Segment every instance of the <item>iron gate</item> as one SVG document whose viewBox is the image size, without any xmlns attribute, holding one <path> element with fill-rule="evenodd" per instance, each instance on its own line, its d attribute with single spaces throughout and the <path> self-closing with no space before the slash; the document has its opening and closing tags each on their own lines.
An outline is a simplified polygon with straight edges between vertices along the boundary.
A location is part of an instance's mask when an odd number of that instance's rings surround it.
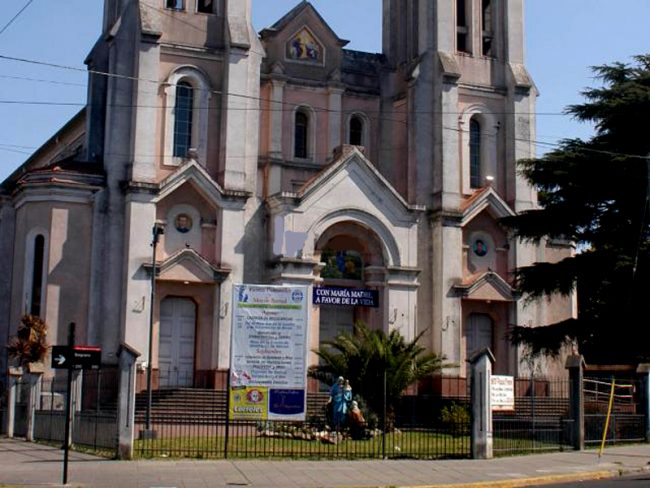
<svg viewBox="0 0 650 488">
<path fill-rule="evenodd" d="M 599 445 L 604 441 L 608 444 L 616 444 L 630 442 L 646 442 L 646 427 L 647 419 L 642 406 L 642 386 L 640 380 L 633 378 L 606 378 L 590 377 L 583 380 L 583 391 L 585 418 L 585 445 Z"/>
</svg>

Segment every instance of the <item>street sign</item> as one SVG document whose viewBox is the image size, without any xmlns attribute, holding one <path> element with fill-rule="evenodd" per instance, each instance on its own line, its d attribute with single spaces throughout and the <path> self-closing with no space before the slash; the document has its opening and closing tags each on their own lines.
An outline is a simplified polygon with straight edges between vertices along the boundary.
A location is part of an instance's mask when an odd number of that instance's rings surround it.
<svg viewBox="0 0 650 488">
<path fill-rule="evenodd" d="M 52 346 L 52 360 L 51 367 L 54 369 L 69 369 L 71 362 L 68 346 Z"/>
<path fill-rule="evenodd" d="M 101 362 L 101 348 L 92 346 L 74 346 L 73 353 L 73 369 L 79 369 L 86 370 L 90 369 L 95 370 L 100 368 Z"/>
<path fill-rule="evenodd" d="M 51 367 L 54 369 L 68 369 L 95 370 L 100 368 L 101 362 L 101 348 L 92 346 L 74 346 L 71 348 L 68 346 L 52 346 L 52 360 Z"/>
</svg>

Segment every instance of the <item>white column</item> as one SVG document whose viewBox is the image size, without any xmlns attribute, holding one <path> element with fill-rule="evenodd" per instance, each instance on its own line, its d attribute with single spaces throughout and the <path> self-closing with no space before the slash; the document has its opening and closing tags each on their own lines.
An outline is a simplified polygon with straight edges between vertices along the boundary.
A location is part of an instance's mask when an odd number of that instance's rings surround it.
<svg viewBox="0 0 650 488">
<path fill-rule="evenodd" d="M 134 100 L 137 107 L 135 111 L 135 132 L 133 152 L 132 180 L 137 181 L 155 182 L 157 161 L 155 156 L 158 152 L 156 141 L 156 121 L 159 117 L 161 100 L 158 95 L 158 88 L 155 84 L 144 81 L 137 81 L 138 87 L 134 94 Z M 158 44 L 143 42 L 140 46 L 138 60 L 138 78 L 146 80 L 157 80 L 159 76 L 160 48 Z"/>
<path fill-rule="evenodd" d="M 283 106 L 285 81 L 272 80 L 271 96 L 270 111 L 271 109 L 270 126 L 270 157 L 281 159 L 283 154 L 282 149 L 283 126 L 284 104 Z"/>
<path fill-rule="evenodd" d="M 221 223 L 221 262 L 232 270 L 229 276 L 219 287 L 219 296 L 217 301 L 219 305 L 218 346 L 218 360 L 217 365 L 218 369 L 228 369 L 230 360 L 230 340 L 233 304 L 232 289 L 233 285 L 243 283 L 244 279 L 244 251 L 241 241 L 245 233 L 245 225 L 246 217 L 244 208 L 230 208 L 222 210 Z"/>
<path fill-rule="evenodd" d="M 445 355 L 450 363 L 458 365 L 446 370 L 446 374 L 460 374 L 462 370 L 462 303 L 460 297 L 449 296 L 449 284 L 457 282 L 462 278 L 462 255 L 463 251 L 462 230 L 459 226 L 450 225 L 442 217 L 432 222 L 433 248 L 439 251 L 432 256 L 433 288 L 433 303 L 431 307 L 433 312 L 434 336 L 433 341 L 435 350 Z"/>
<path fill-rule="evenodd" d="M 152 231 L 156 216 L 156 209 L 155 204 L 151 202 L 151 195 L 147 194 L 132 193 L 127 195 L 126 212 L 125 267 L 125 281 L 123 287 L 122 314 L 122 341 L 143 352 L 144 358 L 149 356 L 148 342 L 150 309 L 153 305 L 150 301 L 150 275 L 146 271 L 143 265 L 152 261 Z M 140 303 L 145 296 L 145 308 L 134 306 L 134 302 Z"/>
<path fill-rule="evenodd" d="M 133 455 L 134 425 L 135 401 L 136 367 L 136 360 L 141 354 L 127 345 L 122 344 L 118 353 L 119 357 L 119 372 L 118 431 L 119 438 L 118 445 L 118 455 L 119 459 L 128 460 L 132 459 Z"/>
<path fill-rule="evenodd" d="M 329 110 L 328 117 L 328 126 L 329 136 L 327 157 L 329 158 L 335 148 L 341 145 L 341 130 L 343 113 L 342 115 L 342 99 L 343 89 L 334 87 L 330 87 L 328 90 L 328 106 Z"/>
<path fill-rule="evenodd" d="M 489 349 L 485 349 L 471 358 L 472 373 L 471 378 L 472 426 L 471 444 L 472 456 L 473 459 L 491 459 L 493 456 L 493 435 L 492 420 L 491 393 L 490 389 L 491 383 L 492 368 L 494 363 L 494 357 Z"/>
</svg>

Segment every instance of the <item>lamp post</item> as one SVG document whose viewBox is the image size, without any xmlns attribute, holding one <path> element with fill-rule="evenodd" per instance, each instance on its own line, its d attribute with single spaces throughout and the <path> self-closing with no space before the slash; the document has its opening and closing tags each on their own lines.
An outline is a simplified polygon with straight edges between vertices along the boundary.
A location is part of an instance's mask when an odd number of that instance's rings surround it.
<svg viewBox="0 0 650 488">
<path fill-rule="evenodd" d="M 154 307 L 156 284 L 156 273 L 157 269 L 156 262 L 156 250 L 160 235 L 164 234 L 164 228 L 158 224 L 154 224 L 152 231 L 152 259 L 150 307 L 149 316 L 149 334 L 148 351 L 147 374 L 147 401 L 145 419 L 145 430 L 141 432 L 141 438 L 146 439 L 154 439 L 157 435 L 151 428 L 152 387 L 152 359 L 153 337 L 154 311 Z"/>
</svg>

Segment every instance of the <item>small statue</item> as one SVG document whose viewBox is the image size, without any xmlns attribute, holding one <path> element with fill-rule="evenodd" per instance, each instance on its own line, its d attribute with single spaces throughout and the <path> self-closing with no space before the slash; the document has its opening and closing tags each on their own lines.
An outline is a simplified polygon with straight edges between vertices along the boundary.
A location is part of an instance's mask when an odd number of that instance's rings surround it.
<svg viewBox="0 0 650 488">
<path fill-rule="evenodd" d="M 352 401 L 349 414 L 350 422 L 350 435 L 353 440 L 360 440 L 364 439 L 366 435 L 365 430 L 366 424 L 365 419 L 356 401 Z"/>
<path fill-rule="evenodd" d="M 348 404 L 352 399 L 352 390 L 349 381 L 345 381 L 344 377 L 339 377 L 336 382 L 331 388 L 329 401 L 332 405 L 332 420 L 334 429 L 339 430 L 345 424 L 348 408 Z"/>
</svg>

